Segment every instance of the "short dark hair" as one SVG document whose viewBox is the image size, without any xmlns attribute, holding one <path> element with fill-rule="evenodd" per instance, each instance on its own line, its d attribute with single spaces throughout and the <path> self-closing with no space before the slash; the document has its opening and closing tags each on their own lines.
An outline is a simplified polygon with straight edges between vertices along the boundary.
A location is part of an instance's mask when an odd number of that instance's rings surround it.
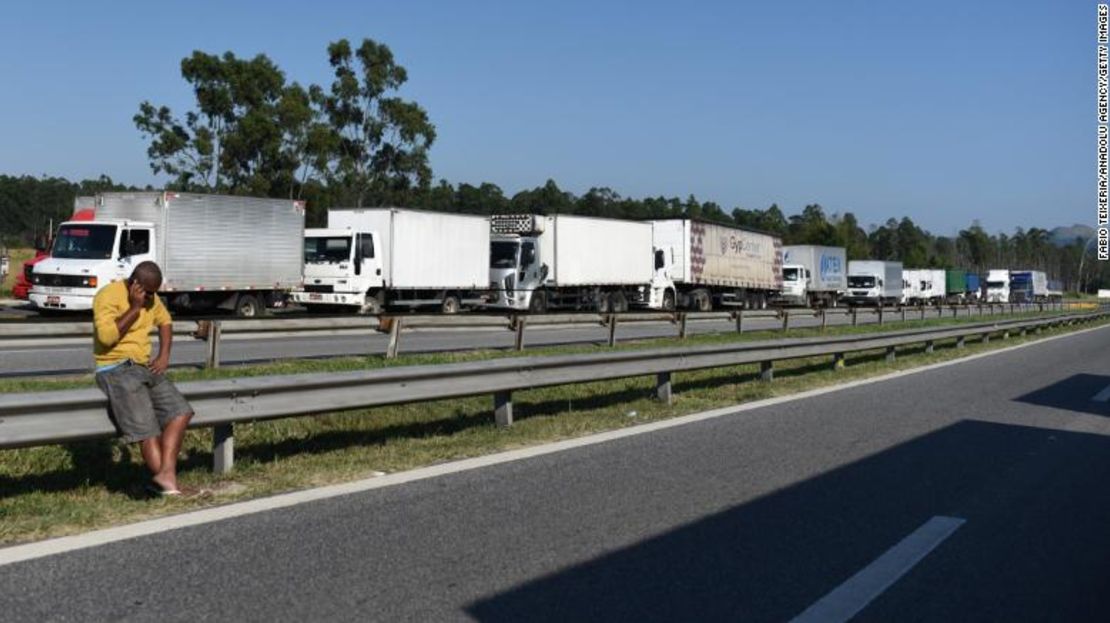
<svg viewBox="0 0 1110 623">
<path fill-rule="evenodd" d="M 154 261 L 144 261 L 136 266 L 131 275 L 131 279 L 139 283 L 145 287 L 149 285 L 156 289 L 161 286 L 163 277 L 159 267 Z"/>
</svg>

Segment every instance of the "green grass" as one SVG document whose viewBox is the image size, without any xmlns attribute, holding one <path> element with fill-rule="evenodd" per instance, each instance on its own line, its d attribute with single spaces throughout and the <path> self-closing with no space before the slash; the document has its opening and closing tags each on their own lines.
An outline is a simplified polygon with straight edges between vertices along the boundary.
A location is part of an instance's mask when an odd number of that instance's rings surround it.
<svg viewBox="0 0 1110 623">
<path fill-rule="evenodd" d="M 0 298 L 10 297 L 17 275 L 23 270 L 23 263 L 35 255 L 34 249 L 30 248 L 10 248 L 9 246 L 8 251 L 10 258 L 9 273 L 0 283 Z"/>
<path fill-rule="evenodd" d="M 776 363 L 774 383 L 757 382 L 758 368 L 752 365 L 676 374 L 674 380 L 675 401 L 669 407 L 652 400 L 654 385 L 651 378 L 636 378 L 514 392 L 515 426 L 504 430 L 493 425 L 489 396 L 388 407 L 236 426 L 236 466 L 232 474 L 220 477 L 211 473 L 210 430 L 189 431 L 180 464 L 182 484 L 212 489 L 213 494 L 190 499 L 147 500 L 140 488 L 146 477 L 136 448 L 107 440 L 0 452 L 0 543 L 10 543 L 61 535 L 239 500 L 365 477 L 377 472 L 393 472 L 644 423 L 714 408 L 741 403 L 959 357 L 1031 339 L 1015 337 L 957 350 L 952 342 L 938 343 L 935 352 L 927 355 L 920 346 L 898 350 L 899 360 L 887 365 L 880 351 L 849 355 L 845 370 L 832 371 L 827 357 Z M 352 369 L 512 356 L 511 352 L 486 352 L 406 356 L 390 362 L 378 357 L 283 363 L 230 370 L 173 372 L 176 381 L 262 374 Z M 1 391 L 14 391 L 12 383 L 39 390 L 89 384 L 87 378 L 62 381 L 6 381 Z M 701 336 L 687 340 L 693 345 L 774 337 L 764 334 Z M 599 347 L 579 346 L 536 350 L 526 354 L 602 351 Z M 640 342 L 623 348 L 641 348 L 676 343 L 673 339 Z M 842 327 L 828 333 L 871 332 L 878 327 Z M 817 334 L 817 331 L 800 331 L 791 335 Z"/>
</svg>

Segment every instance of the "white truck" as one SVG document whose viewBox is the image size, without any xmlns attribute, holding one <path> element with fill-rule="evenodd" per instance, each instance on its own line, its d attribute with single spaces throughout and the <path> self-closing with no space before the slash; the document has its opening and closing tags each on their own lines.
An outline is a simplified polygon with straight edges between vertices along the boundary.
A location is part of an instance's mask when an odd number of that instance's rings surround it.
<svg viewBox="0 0 1110 623">
<path fill-rule="evenodd" d="M 10 257 L 8 251 L 4 246 L 0 246 L 0 283 L 3 283 L 6 279 L 10 271 Z"/>
<path fill-rule="evenodd" d="M 725 225 L 689 219 L 652 220 L 654 247 L 666 253 L 670 276 L 676 289 L 678 306 L 709 312 L 716 305 L 730 303 L 751 309 L 765 308 L 770 301 L 779 297 L 783 289 L 783 258 L 781 240 L 772 235 Z"/>
<path fill-rule="evenodd" d="M 151 192 L 104 193 L 97 196 L 92 220 L 68 221 L 59 226 L 50 257 L 34 265 L 30 301 L 41 310 L 90 311 L 95 293 L 112 282 L 126 279 L 140 262 L 158 262 L 164 276 L 160 294 L 167 305 L 174 310 L 227 310 L 246 317 L 262 314 L 265 308 L 283 306 L 287 293 L 302 282 L 301 251 L 304 227 L 304 203 L 300 201 L 155 191 Z"/>
<path fill-rule="evenodd" d="M 783 277 L 782 293 L 779 298 L 782 303 L 815 307 L 837 307 L 847 290 L 847 264 L 845 248 L 813 245 L 791 245 L 782 247 L 783 259 L 782 271 Z"/>
<path fill-rule="evenodd" d="M 375 313 L 388 308 L 436 308 L 443 313 L 455 313 L 464 308 L 480 306 L 486 301 L 489 272 L 490 228 L 487 217 L 443 213 L 388 207 L 389 208 L 329 209 L 327 228 L 306 230 L 304 241 L 304 287 L 292 293 L 292 300 L 312 311 L 341 310 Z"/>
<path fill-rule="evenodd" d="M 494 215 L 490 220 L 489 284 L 495 295 L 489 307 L 542 313 L 550 309 L 592 310 L 605 313 L 626 311 L 631 307 L 665 309 L 675 307 L 675 288 L 668 275 L 667 252 L 653 248 L 651 223 L 568 215 L 519 215 Z"/>
<path fill-rule="evenodd" d="M 885 305 L 896 304 L 901 301 L 903 292 L 903 267 L 901 262 L 870 260 L 853 260 L 848 263 L 848 293 L 845 300 L 851 305 Z"/>
<path fill-rule="evenodd" d="M 903 269 L 903 294 L 900 301 L 905 304 L 924 305 L 934 305 L 944 300 L 946 296 L 945 271 L 940 269 Z"/>
<path fill-rule="evenodd" d="M 985 301 L 989 303 L 1006 303 L 1010 301 L 1010 271 L 1007 269 L 990 269 L 988 273 L 985 286 Z"/>
</svg>

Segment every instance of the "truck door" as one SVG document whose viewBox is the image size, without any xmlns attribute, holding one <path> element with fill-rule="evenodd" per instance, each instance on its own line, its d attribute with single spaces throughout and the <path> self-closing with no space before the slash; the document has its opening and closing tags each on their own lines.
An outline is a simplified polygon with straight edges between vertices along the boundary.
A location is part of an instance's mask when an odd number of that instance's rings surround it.
<svg viewBox="0 0 1110 623">
<path fill-rule="evenodd" d="M 119 247 L 119 260 L 117 264 L 117 279 L 124 279 L 128 277 L 137 265 L 145 261 L 157 261 L 153 252 L 153 233 L 150 229 L 136 228 L 128 228 L 121 231 Z"/>
<path fill-rule="evenodd" d="M 376 287 L 381 285 L 383 281 L 381 265 L 376 255 L 376 251 L 374 242 L 375 238 L 373 233 L 363 233 L 357 235 L 355 253 L 355 274 L 361 277 L 360 282 L 370 284 L 366 287 Z"/>
</svg>

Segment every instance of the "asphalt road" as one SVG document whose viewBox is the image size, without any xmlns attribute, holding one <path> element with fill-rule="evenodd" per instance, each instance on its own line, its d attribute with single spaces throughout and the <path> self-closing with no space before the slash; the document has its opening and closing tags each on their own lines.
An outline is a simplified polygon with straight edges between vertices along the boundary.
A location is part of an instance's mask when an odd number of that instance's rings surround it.
<svg viewBox="0 0 1110 623">
<path fill-rule="evenodd" d="M 338 336 L 259 336 L 247 338 L 226 335 L 221 344 L 221 362 L 229 365 L 271 361 L 280 359 L 352 355 L 385 354 L 389 336 L 376 332 L 366 331 Z M 27 376 L 89 372 L 92 368 L 92 347 L 90 341 L 68 339 L 64 345 L 0 347 L 0 376 Z M 514 346 L 515 334 L 505 329 L 488 330 L 463 329 L 441 330 L 424 329 L 402 333 L 401 352 L 436 352 L 494 348 L 508 349 Z M 527 329 L 525 341 L 527 346 L 593 343 L 607 344 L 608 329 L 600 326 L 533 327 Z M 677 326 L 666 322 L 618 324 L 617 340 L 628 340 L 677 335 Z M 179 336 L 174 343 L 171 364 L 179 366 L 204 365 L 207 343 Z M 735 321 L 691 321 L 688 325 L 688 334 L 735 332 Z M 745 318 L 744 331 L 781 329 L 781 321 L 768 318 Z M 812 327 L 821 325 L 819 318 L 792 316 L 790 327 Z M 828 326 L 850 324 L 850 316 L 829 314 L 827 321 Z M 876 323 L 878 319 L 873 313 L 860 312 L 858 324 Z M 888 310 L 883 322 L 900 323 L 901 314 Z M 919 317 L 919 311 L 907 311 L 907 322 Z M 925 317 L 936 317 L 935 311 L 929 310 Z"/>
<path fill-rule="evenodd" d="M 134 539 L 0 567 L 5 619 L 15 621 L 63 620 L 232 620 L 543 621 L 784 621 L 836 598 L 860 598 L 860 580 L 890 571 L 890 559 L 939 517 L 957 527 L 880 586 L 858 621 L 1104 621 L 1110 617 L 1110 500 L 1110 405 L 1091 398 L 1110 396 L 1110 329 L 1101 329 L 925 372 L 581 448 Z"/>
</svg>

